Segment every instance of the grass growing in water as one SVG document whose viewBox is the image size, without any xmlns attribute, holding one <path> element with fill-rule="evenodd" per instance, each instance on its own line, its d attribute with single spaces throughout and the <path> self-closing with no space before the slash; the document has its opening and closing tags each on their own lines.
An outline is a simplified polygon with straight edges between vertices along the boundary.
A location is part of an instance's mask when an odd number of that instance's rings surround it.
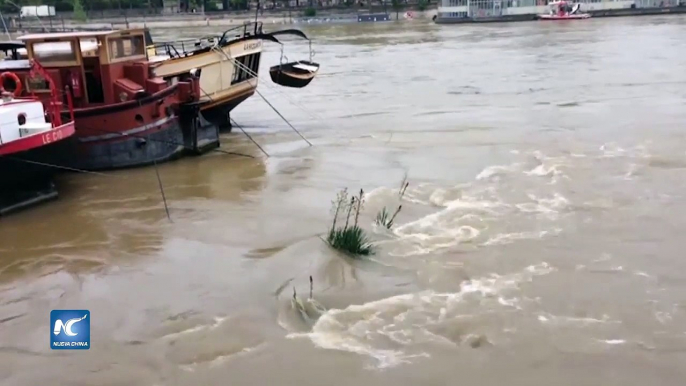
<svg viewBox="0 0 686 386">
<path fill-rule="evenodd" d="M 392 228 L 394 219 L 401 210 L 403 205 L 399 205 L 393 214 L 391 215 L 389 210 L 385 206 L 377 215 L 375 221 L 376 225 L 382 226 L 390 230 Z M 406 190 L 409 185 L 405 177 L 402 182 L 399 192 L 399 199 L 402 200 Z"/>
<path fill-rule="evenodd" d="M 364 191 L 361 189 L 358 196 L 353 196 L 349 198 L 347 187 L 339 192 L 336 199 L 333 203 L 333 221 L 327 237 L 327 242 L 332 248 L 358 256 L 365 256 L 374 254 L 374 250 L 369 241 L 364 230 L 358 226 L 358 221 L 360 212 L 364 204 Z M 341 227 L 337 220 L 345 213 L 345 224 Z M 354 221 L 351 223 L 351 216 Z"/>
</svg>

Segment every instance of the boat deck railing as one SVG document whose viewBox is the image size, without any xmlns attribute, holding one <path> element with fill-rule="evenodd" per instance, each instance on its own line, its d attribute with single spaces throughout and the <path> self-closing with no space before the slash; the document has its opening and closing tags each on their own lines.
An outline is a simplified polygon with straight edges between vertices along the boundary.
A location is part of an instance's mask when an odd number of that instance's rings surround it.
<svg viewBox="0 0 686 386">
<path fill-rule="evenodd" d="M 237 38 L 241 38 L 251 36 L 257 34 L 262 33 L 262 22 L 250 22 L 226 30 L 220 35 L 210 35 L 199 38 L 182 39 L 168 42 L 159 42 L 151 44 L 149 48 L 153 47 L 157 53 L 161 51 L 173 58 L 185 57 L 191 55 L 200 49 L 212 47 Z"/>
</svg>

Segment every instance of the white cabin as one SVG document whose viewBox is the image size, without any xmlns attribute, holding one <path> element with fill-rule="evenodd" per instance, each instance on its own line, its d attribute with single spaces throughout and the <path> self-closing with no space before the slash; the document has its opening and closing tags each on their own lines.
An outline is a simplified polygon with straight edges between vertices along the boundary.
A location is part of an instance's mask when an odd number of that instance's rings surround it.
<svg viewBox="0 0 686 386">
<path fill-rule="evenodd" d="M 0 100 L 0 144 L 11 142 L 19 139 L 51 130 L 52 126 L 50 123 L 46 122 L 44 108 L 42 102 L 35 100 L 30 100 L 6 98 Z"/>
</svg>

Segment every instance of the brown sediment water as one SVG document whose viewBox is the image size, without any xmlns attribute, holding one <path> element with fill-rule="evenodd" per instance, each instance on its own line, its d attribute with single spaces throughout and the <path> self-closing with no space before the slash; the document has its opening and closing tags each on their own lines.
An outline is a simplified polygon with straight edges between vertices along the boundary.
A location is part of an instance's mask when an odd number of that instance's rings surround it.
<svg viewBox="0 0 686 386">
<path fill-rule="evenodd" d="M 309 147 L 255 95 L 231 114 L 271 156 L 267 158 L 238 131 L 224 135 L 222 149 L 254 155 L 255 159 L 216 153 L 159 166 L 173 222 L 167 220 L 153 168 L 60 177 L 60 200 L 0 220 L 0 382 L 3 386 L 56 385 L 497 385 L 683 385 L 686 374 L 686 266 L 683 232 L 686 227 L 686 40 L 686 17 L 671 16 L 544 23 L 438 26 L 426 22 L 307 26 L 322 70 L 306 89 L 277 88 L 265 74 L 279 59 L 278 47 L 269 47 L 262 61 L 260 90 L 315 146 Z M 366 261 L 353 261 L 329 249 L 320 238 L 330 225 L 330 203 L 341 187 L 368 192 L 361 223 L 377 243 L 378 254 Z M 89 309 L 92 345 L 89 351 L 51 351 L 49 315 L 52 309 Z M 405 175 L 410 182 L 392 232 L 382 231 L 371 225 L 378 209 L 398 205 L 397 192 Z M 307 45 L 284 38 L 289 59 L 306 58 Z M 203 35 L 218 30 L 198 29 L 181 35 L 157 35 L 158 40 Z M 310 274 L 314 281 L 313 301 L 307 301 Z M 292 304 L 293 286 L 302 300 Z"/>
</svg>

